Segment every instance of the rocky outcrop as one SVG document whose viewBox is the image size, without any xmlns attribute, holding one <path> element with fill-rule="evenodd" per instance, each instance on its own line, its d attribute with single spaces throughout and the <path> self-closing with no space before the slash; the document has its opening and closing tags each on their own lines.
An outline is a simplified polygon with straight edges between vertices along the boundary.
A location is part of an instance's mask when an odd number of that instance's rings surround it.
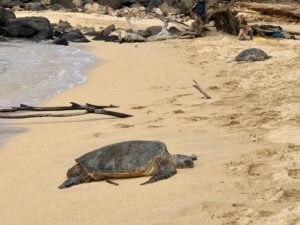
<svg viewBox="0 0 300 225">
<path fill-rule="evenodd" d="M 37 37 L 41 39 L 48 39 L 52 38 L 53 34 L 53 29 L 48 19 L 43 17 L 20 17 L 22 18 L 11 19 L 6 23 L 4 28 L 5 32 L 5 36 L 17 38 L 30 38 Z"/>
<path fill-rule="evenodd" d="M 9 8 L 16 7 L 14 6 L 19 6 L 24 7 L 24 3 L 22 1 L 18 0 L 0 0 L 0 7 Z"/>
<path fill-rule="evenodd" d="M 70 0 L 51 0 L 51 4 L 53 5 L 55 4 L 63 7 L 67 9 L 74 9 L 72 10 L 76 9 L 76 4 L 74 3 Z"/>
<path fill-rule="evenodd" d="M 15 19 L 16 17 L 14 13 L 13 12 L 3 8 L 0 8 L 0 26 L 4 26 L 10 19 Z"/>
<path fill-rule="evenodd" d="M 41 2 L 31 2 L 33 3 L 28 3 L 24 5 L 25 10 L 34 11 L 45 10 L 46 8 L 45 4 L 44 4 Z"/>
</svg>

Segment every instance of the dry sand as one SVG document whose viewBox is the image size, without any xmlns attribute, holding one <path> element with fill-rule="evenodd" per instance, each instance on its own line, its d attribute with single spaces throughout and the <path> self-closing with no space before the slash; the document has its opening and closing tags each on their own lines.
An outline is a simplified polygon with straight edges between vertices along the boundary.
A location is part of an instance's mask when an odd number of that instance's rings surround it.
<svg viewBox="0 0 300 225">
<path fill-rule="evenodd" d="M 2 204 L 0 208 L 1 224 L 44 225 L 62 224 L 111 225 L 127 224 L 134 225 L 198 224 L 263 225 L 271 224 L 290 225 L 299 224 L 300 208 L 300 171 L 299 102 L 300 46 L 299 41 L 274 41 L 238 42 L 231 36 L 213 33 L 202 39 L 133 44 L 120 44 L 97 42 L 78 46 L 95 53 L 101 61 L 88 72 L 88 81 L 81 86 L 68 90 L 48 101 L 45 105 L 64 105 L 71 101 L 82 103 L 109 104 L 121 105 L 120 111 L 135 115 L 128 119 L 118 119 L 97 115 L 58 119 L 35 119 L 16 121 L 15 125 L 27 128 L 27 132 L 18 135 L 0 149 L 0 196 Z M 117 180 L 120 186 L 116 187 L 105 182 L 97 182 L 75 186 L 61 191 L 56 187 L 64 181 L 67 169 L 73 165 L 75 158 L 89 151 L 110 143 L 134 139 L 159 140 L 166 142 L 170 153 L 197 154 L 199 158 L 194 169 L 179 170 L 175 177 L 150 185 L 140 186 L 147 178 Z M 242 49 L 258 46 L 274 57 L 267 61 L 252 63 L 237 63 L 232 60 Z M 192 87 L 194 78 L 212 97 L 211 101 L 204 99 L 198 91 Z M 92 15 L 87 15 L 77 23 L 93 20 L 93 24 L 101 24 L 102 20 Z M 54 22 L 59 18 L 59 13 L 43 14 Z M 72 14 L 74 18 L 82 15 Z"/>
</svg>

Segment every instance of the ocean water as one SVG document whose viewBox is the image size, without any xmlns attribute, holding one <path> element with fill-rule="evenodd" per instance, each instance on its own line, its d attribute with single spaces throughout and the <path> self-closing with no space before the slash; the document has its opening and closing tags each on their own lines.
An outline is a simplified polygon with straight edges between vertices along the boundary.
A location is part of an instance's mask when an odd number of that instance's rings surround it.
<svg viewBox="0 0 300 225">
<path fill-rule="evenodd" d="M 37 105 L 40 101 L 59 93 L 64 90 L 75 86 L 85 82 L 86 78 L 83 74 L 84 70 L 93 65 L 95 61 L 95 56 L 76 48 L 64 46 L 51 45 L 47 43 L 38 43 L 23 41 L 15 41 L 13 42 L 0 42 L 0 108 L 5 108 L 22 104 Z M 6 125 L 4 120 L 0 120 L 0 144 L 12 133 L 18 132 L 19 129 Z"/>
</svg>

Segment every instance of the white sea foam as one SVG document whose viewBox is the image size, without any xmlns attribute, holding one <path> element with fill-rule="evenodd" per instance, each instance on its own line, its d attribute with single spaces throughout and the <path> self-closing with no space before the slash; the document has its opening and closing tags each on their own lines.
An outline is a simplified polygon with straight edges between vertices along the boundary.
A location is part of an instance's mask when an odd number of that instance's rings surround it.
<svg viewBox="0 0 300 225">
<path fill-rule="evenodd" d="M 86 77 L 83 76 L 83 70 L 95 63 L 95 56 L 76 48 L 65 46 L 61 46 L 51 45 L 47 43 L 34 43 L 32 42 L 18 41 L 16 42 L 0 43 L 0 108 L 5 108 L 22 104 L 27 104 L 36 105 L 40 101 L 60 93 L 64 90 L 80 84 L 86 81 Z M 17 133 L 19 129 L 5 126 L 0 120 L 0 144 L 12 133 Z"/>
<path fill-rule="evenodd" d="M 37 101 L 41 100 L 60 92 L 65 89 L 69 88 L 84 82 L 86 79 L 82 74 L 82 72 L 86 67 L 91 65 L 95 60 L 94 55 L 85 52 L 79 49 L 65 46 L 57 46 L 44 43 L 20 42 L 10 42 L 8 43 L 0 43 L 0 107 L 14 106 L 22 103 L 33 104 Z"/>
</svg>

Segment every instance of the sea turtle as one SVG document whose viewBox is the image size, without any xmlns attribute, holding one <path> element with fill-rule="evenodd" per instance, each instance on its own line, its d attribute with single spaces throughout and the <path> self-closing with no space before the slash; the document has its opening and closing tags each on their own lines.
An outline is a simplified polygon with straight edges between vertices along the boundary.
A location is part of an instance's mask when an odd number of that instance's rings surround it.
<svg viewBox="0 0 300 225">
<path fill-rule="evenodd" d="M 101 181 L 105 180 L 114 184 L 116 183 L 109 181 L 110 178 L 125 178 L 145 176 L 152 176 L 147 182 L 140 184 L 142 185 L 152 183 L 164 179 L 166 179 L 176 174 L 176 168 L 193 168 L 194 164 L 193 161 L 198 159 L 195 155 L 189 156 L 177 154 L 176 155 L 172 155 L 168 152 L 165 144 L 158 141 L 127 141 L 110 145 L 97 149 L 82 156 L 75 160 L 77 164 L 75 165 L 67 171 L 67 175 L 68 179 L 58 187 L 61 189 L 70 187 L 77 184 L 86 183 L 93 181 Z"/>
<path fill-rule="evenodd" d="M 243 51 L 237 56 L 235 57 L 236 61 L 251 61 L 249 62 L 258 61 L 263 61 L 263 60 L 271 58 L 271 57 L 266 54 L 263 50 L 256 48 L 251 48 Z"/>
</svg>

